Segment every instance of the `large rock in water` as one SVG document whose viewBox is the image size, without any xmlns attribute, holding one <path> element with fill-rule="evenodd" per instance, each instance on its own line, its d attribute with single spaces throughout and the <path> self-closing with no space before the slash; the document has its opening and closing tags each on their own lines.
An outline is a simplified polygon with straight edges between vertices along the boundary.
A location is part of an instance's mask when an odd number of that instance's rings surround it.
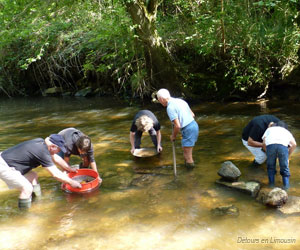
<svg viewBox="0 0 300 250">
<path fill-rule="evenodd" d="M 217 180 L 216 183 L 220 185 L 225 186 L 229 188 L 237 190 L 251 195 L 252 197 L 256 197 L 260 189 L 260 185 L 258 182 L 252 181 L 246 182 L 242 181 L 238 182 L 228 182 L 221 180 Z"/>
<path fill-rule="evenodd" d="M 233 181 L 237 181 L 241 174 L 240 170 L 230 161 L 224 161 L 226 162 L 222 163 L 221 167 L 218 172 L 218 175 L 222 177 L 225 180 L 233 182 Z"/>
<path fill-rule="evenodd" d="M 263 203 L 265 205 L 273 207 L 280 207 L 284 205 L 287 201 L 288 199 L 288 195 L 286 191 L 280 188 L 274 188 L 271 190 L 268 188 L 263 188 L 259 193 L 256 200 Z"/>
</svg>

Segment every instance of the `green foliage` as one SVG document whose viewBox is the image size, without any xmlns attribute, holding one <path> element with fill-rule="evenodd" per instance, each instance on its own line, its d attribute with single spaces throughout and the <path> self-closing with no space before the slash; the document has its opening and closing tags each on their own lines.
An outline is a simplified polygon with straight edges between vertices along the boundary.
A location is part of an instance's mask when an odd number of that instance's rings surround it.
<svg viewBox="0 0 300 250">
<path fill-rule="evenodd" d="M 31 94 L 49 87 L 57 86 L 73 90 L 87 86 L 102 89 L 102 92 L 127 97 L 143 97 L 149 95 L 152 89 L 149 83 L 149 71 L 146 67 L 144 49 L 136 33 L 129 15 L 124 4 L 135 0 L 96 1 L 62 0 L 49 0 L 45 1 L 31 0 L 14 1 L 0 0 L 0 90 L 8 96 Z M 220 0 L 165 0 L 160 2 L 156 25 L 160 37 L 177 64 L 184 83 L 183 87 L 191 92 L 217 96 L 235 93 L 246 93 L 253 92 L 257 94 L 266 87 L 271 79 L 287 77 L 299 62 L 300 35 L 299 20 L 299 4 L 297 0 L 236 1 L 232 0 L 223 1 L 223 11 Z M 140 1 L 149 5 L 151 1 Z"/>
<path fill-rule="evenodd" d="M 300 41 L 299 36 L 300 33 L 299 28 L 296 24 L 296 18 L 299 17 L 296 6 L 296 1 L 279 1 L 273 0 L 253 2 L 255 1 L 243 1 L 238 3 L 232 0 L 224 1 L 224 12 L 221 8 L 221 1 L 190 1 L 176 0 L 173 5 L 171 1 L 168 1 L 168 7 L 164 6 L 168 13 L 174 15 L 176 21 L 172 21 L 164 16 L 161 17 L 161 22 L 166 25 L 161 30 L 166 40 L 172 41 L 177 40 L 175 46 L 179 46 L 183 48 L 189 48 L 197 54 L 187 59 L 186 52 L 183 59 L 190 64 L 196 63 L 195 58 L 205 60 L 210 63 L 211 67 L 200 68 L 204 66 L 201 62 L 199 68 L 193 65 L 187 72 L 189 81 L 195 77 L 191 74 L 194 70 L 199 71 L 203 70 L 217 72 L 215 71 L 224 70 L 225 81 L 221 81 L 218 85 L 218 91 L 222 88 L 227 88 L 228 92 L 239 91 L 245 92 L 254 89 L 263 89 L 275 75 L 281 75 L 282 78 L 289 74 L 299 62 L 298 54 Z M 222 31 L 224 32 L 225 40 L 222 40 Z M 222 21 L 224 24 L 224 31 L 222 25 Z M 201 82 L 201 78 L 197 79 Z M 203 88 L 204 92 L 207 88 Z"/>
</svg>

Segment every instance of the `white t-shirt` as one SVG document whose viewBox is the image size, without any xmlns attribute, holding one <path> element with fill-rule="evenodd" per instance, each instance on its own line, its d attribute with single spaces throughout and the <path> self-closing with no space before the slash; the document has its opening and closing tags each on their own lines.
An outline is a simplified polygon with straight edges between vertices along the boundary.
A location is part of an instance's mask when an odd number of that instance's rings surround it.
<svg viewBox="0 0 300 250">
<path fill-rule="evenodd" d="M 275 127 L 271 127 L 267 129 L 262 137 L 263 140 L 265 138 L 266 147 L 267 146 L 271 144 L 280 144 L 286 146 L 288 146 L 291 141 L 295 141 L 295 140 L 292 134 L 286 129 L 282 127 L 276 126 Z"/>
</svg>

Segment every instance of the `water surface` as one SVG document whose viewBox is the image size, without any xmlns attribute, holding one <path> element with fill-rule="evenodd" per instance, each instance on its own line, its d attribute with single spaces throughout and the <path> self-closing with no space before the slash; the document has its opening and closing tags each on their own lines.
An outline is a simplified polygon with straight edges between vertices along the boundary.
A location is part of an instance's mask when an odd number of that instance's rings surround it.
<svg viewBox="0 0 300 250">
<path fill-rule="evenodd" d="M 221 249 L 300 249 L 300 240 L 298 232 L 300 221 L 299 216 L 284 216 L 275 209 L 267 208 L 247 195 L 217 186 L 214 181 L 218 179 L 217 172 L 224 161 L 230 160 L 242 171 L 241 180 L 257 180 L 267 186 L 267 177 L 266 166 L 251 168 L 252 156 L 241 144 L 241 131 L 253 116 L 264 114 L 273 114 L 286 121 L 297 141 L 300 135 L 299 103 L 260 102 L 250 103 L 201 103 L 191 105 L 200 128 L 198 141 L 194 149 L 194 159 L 197 167 L 192 171 L 187 171 L 184 167 L 184 162 L 179 140 L 176 141 L 177 179 L 173 178 L 172 146 L 169 140 L 171 125 L 167 117 L 165 108 L 158 104 L 151 104 L 143 106 L 130 106 L 117 100 L 106 98 L 79 99 L 71 98 L 22 99 L 0 100 L 0 151 L 23 141 L 39 137 L 44 138 L 67 127 L 76 127 L 91 137 L 95 151 L 95 156 L 99 171 L 103 179 L 103 185 L 95 192 L 83 195 L 69 194 L 62 191 L 59 183 L 40 167 L 34 170 L 38 172 L 43 194 L 43 200 L 34 202 L 28 211 L 20 211 L 17 206 L 18 194 L 17 190 L 8 190 L 4 182 L 0 181 L 0 249 Z M 158 156 L 145 159 L 136 158 L 130 155 L 129 130 L 134 114 L 141 109 L 150 109 L 155 113 L 162 125 L 163 152 Z M 291 184 L 289 195 L 300 196 L 300 165 L 298 160 L 300 153 L 297 148 L 290 160 Z M 214 217 L 209 210 L 219 206 L 234 204 L 240 211 L 239 217 Z M 151 146 L 150 136 L 144 136 L 142 145 L 146 147 Z M 292 239 L 294 243 L 281 243 L 275 239 Z M 276 186 L 282 186 L 281 177 L 276 175 Z M 79 163 L 79 158 L 72 156 L 71 163 Z"/>
</svg>

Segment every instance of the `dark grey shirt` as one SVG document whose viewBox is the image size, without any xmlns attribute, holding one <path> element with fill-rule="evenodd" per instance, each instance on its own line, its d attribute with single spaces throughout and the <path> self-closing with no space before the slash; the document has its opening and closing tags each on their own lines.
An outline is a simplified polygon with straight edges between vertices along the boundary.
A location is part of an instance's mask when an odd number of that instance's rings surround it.
<svg viewBox="0 0 300 250">
<path fill-rule="evenodd" d="M 155 131 L 159 131 L 160 129 L 160 124 L 157 119 L 156 117 L 151 111 L 147 110 L 142 110 L 138 112 L 135 116 L 132 123 L 130 130 L 132 132 L 137 132 L 137 126 L 135 124 L 137 119 L 142 116 L 145 115 L 152 119 L 153 121 L 153 128 L 150 130 L 152 130 L 154 127 Z"/>
<path fill-rule="evenodd" d="M 79 138 L 83 135 L 84 135 L 80 130 L 73 128 L 67 128 L 57 133 L 64 137 L 65 143 L 65 147 L 67 151 L 65 154 L 65 156 L 69 157 L 71 155 L 80 155 L 80 154 L 76 146 L 76 143 Z M 95 162 L 94 155 L 93 145 L 91 143 L 91 147 L 89 151 L 87 152 L 90 162 Z"/>
<path fill-rule="evenodd" d="M 32 169 L 37 167 L 41 165 L 44 167 L 50 167 L 54 165 L 49 151 L 47 146 L 42 138 L 35 139 L 23 142 L 4 151 L 3 151 L 1 155 L 9 167 L 13 167 L 17 170 L 23 175 L 27 173 Z"/>
<path fill-rule="evenodd" d="M 249 136 L 250 137 L 255 141 L 262 142 L 262 137 L 268 126 L 270 122 L 278 122 L 280 121 L 276 116 L 272 115 L 259 115 L 261 116 L 257 116 L 252 119 L 243 130 L 242 135 L 242 139 L 246 141 L 248 141 Z"/>
</svg>

